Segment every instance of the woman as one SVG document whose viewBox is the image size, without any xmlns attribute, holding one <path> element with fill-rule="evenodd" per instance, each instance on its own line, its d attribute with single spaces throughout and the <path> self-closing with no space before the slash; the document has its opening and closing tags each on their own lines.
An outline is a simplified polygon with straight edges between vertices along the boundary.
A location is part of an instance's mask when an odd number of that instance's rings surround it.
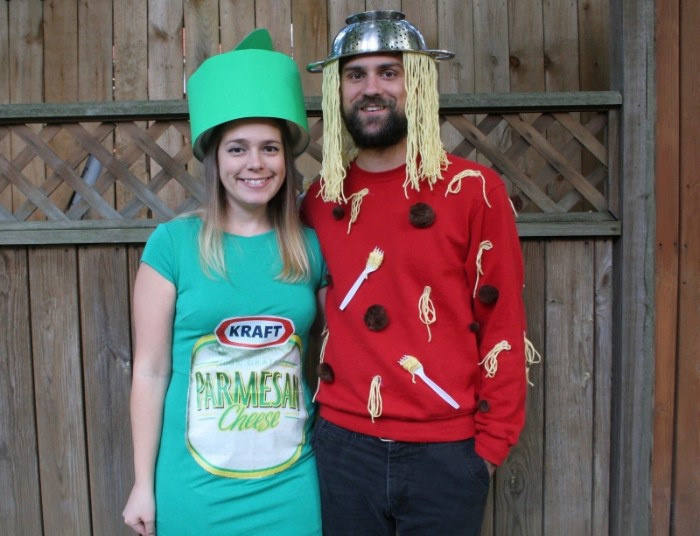
<svg viewBox="0 0 700 536">
<path fill-rule="evenodd" d="M 316 467 L 309 441 L 314 412 L 309 389 L 303 378 L 302 366 L 324 268 L 315 234 L 299 224 L 295 203 L 294 158 L 308 145 L 308 129 L 298 70 L 291 58 L 274 51 L 268 31 L 256 30 L 233 51 L 206 60 L 187 82 L 194 155 L 203 162 L 207 198 L 199 212 L 159 225 L 147 243 L 135 282 L 133 307 L 135 346 L 131 409 L 136 481 L 124 511 L 125 522 L 139 534 L 219 534 L 316 535 L 321 533 Z"/>
</svg>

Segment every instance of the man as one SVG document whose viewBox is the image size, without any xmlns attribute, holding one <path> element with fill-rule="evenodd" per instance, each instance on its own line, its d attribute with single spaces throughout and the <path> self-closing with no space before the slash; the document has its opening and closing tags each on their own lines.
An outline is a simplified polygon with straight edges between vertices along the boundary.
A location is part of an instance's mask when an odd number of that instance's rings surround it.
<svg viewBox="0 0 700 536">
<path fill-rule="evenodd" d="M 513 211 L 502 180 L 487 167 L 445 153 L 440 141 L 436 60 L 452 58 L 451 52 L 428 50 L 421 34 L 399 11 L 378 11 L 353 15 L 335 39 L 330 57 L 307 67 L 312 72 L 323 70 L 324 153 L 320 181 L 310 187 L 302 206 L 306 221 L 317 231 L 330 275 L 325 304 L 327 331 L 318 371 L 320 415 L 314 438 L 321 488 L 324 535 L 455 535 L 479 533 L 491 475 L 516 442 L 523 426 L 526 383 L 526 350 L 522 260 Z"/>
</svg>

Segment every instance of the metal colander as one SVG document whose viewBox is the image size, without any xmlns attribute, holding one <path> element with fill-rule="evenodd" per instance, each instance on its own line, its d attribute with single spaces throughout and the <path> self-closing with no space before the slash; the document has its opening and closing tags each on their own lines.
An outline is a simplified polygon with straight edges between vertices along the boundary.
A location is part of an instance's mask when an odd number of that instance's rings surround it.
<svg viewBox="0 0 700 536">
<path fill-rule="evenodd" d="M 447 60 L 454 57 L 454 53 L 443 50 L 433 50 L 427 48 L 424 38 L 415 26 L 405 20 L 405 16 L 402 12 L 391 10 L 382 11 L 368 11 L 351 16 L 346 19 L 347 26 L 342 29 L 334 40 L 329 57 L 323 60 L 309 64 L 306 69 L 311 72 L 320 72 L 327 63 L 342 57 L 368 53 L 393 52 L 418 52 L 431 55 L 437 60 Z"/>
</svg>

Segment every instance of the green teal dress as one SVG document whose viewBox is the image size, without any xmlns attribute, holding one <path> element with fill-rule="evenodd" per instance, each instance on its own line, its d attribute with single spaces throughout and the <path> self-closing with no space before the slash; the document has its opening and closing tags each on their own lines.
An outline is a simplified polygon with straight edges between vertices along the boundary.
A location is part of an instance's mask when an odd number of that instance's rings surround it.
<svg viewBox="0 0 700 536">
<path fill-rule="evenodd" d="M 172 348 L 172 376 L 165 398 L 162 435 L 156 467 L 156 524 L 158 536 L 263 534 L 267 536 L 315 536 L 320 534 L 320 505 L 315 462 L 309 442 L 315 411 L 302 371 L 308 335 L 316 313 L 316 296 L 325 270 L 316 235 L 305 228 L 312 274 L 307 282 L 289 283 L 275 279 L 282 265 L 274 231 L 251 237 L 224 235 L 224 247 L 228 278 L 205 276 L 200 265 L 197 240 L 201 219 L 190 215 L 159 225 L 147 242 L 142 259 L 177 287 Z"/>
</svg>

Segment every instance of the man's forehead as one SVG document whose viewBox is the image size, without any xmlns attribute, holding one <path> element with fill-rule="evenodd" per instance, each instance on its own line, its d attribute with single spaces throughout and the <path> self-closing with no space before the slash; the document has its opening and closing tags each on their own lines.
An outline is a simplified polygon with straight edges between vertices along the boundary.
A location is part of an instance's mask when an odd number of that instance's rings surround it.
<svg viewBox="0 0 700 536">
<path fill-rule="evenodd" d="M 394 53 L 380 52 L 378 53 L 374 53 L 362 54 L 345 58 L 341 58 L 341 70 L 350 69 L 360 69 L 381 66 L 403 65 L 403 57 L 402 53 Z"/>
</svg>

